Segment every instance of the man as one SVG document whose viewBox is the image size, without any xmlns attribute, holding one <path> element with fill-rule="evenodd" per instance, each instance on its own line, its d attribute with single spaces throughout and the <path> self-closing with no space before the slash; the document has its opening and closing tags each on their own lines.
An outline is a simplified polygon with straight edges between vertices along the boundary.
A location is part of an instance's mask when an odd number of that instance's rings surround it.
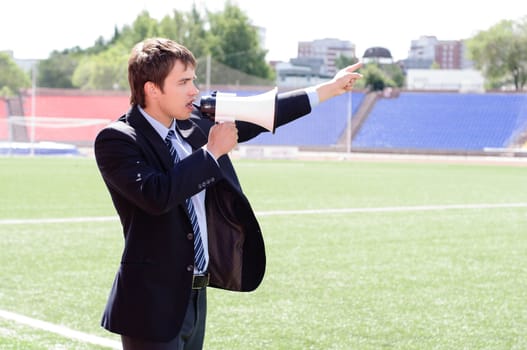
<svg viewBox="0 0 527 350">
<path fill-rule="evenodd" d="M 196 62 L 191 52 L 183 46 L 169 39 L 155 38 L 145 40 L 134 47 L 129 58 L 128 75 L 131 92 L 131 109 L 117 121 L 104 128 L 97 136 L 95 142 L 96 161 L 121 222 L 125 241 L 121 262 L 102 319 L 102 326 L 120 335 L 125 350 L 147 349 L 151 350 L 202 349 L 205 331 L 207 286 L 237 291 L 251 291 L 258 287 L 263 278 L 265 267 L 265 248 L 260 228 L 250 205 L 242 191 L 228 153 L 240 142 L 248 140 L 267 130 L 247 122 L 228 122 L 216 124 L 206 119 L 202 119 L 193 104 L 200 91 L 194 86 Z M 278 94 L 276 125 L 280 126 L 309 113 L 314 105 L 351 90 L 354 82 L 362 76 L 355 72 L 361 65 L 357 64 L 340 71 L 331 81 L 308 89 Z"/>
</svg>

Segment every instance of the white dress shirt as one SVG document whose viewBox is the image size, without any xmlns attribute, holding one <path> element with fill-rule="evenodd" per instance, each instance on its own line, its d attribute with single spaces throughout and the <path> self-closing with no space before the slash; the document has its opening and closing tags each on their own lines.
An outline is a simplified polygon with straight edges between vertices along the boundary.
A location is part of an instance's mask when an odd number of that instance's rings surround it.
<svg viewBox="0 0 527 350">
<path fill-rule="evenodd" d="M 163 140 L 165 140 L 170 129 L 175 130 L 174 131 L 176 136 L 173 140 L 173 144 L 180 159 L 184 159 L 192 153 L 192 147 L 185 141 L 181 137 L 175 129 L 175 122 L 172 123 L 169 129 L 152 117 L 147 114 L 139 105 L 138 107 L 145 118 L 157 132 Z M 208 245 L 208 234 L 206 217 L 205 206 L 205 199 L 206 191 L 205 189 L 191 197 L 191 198 L 197 218 L 204 250 L 205 254 L 205 270 L 207 270 L 209 260 Z M 199 272 L 195 268 L 195 273 Z"/>
<path fill-rule="evenodd" d="M 173 144 L 180 159 L 182 160 L 192 153 L 192 147 L 184 140 L 181 137 L 175 129 L 175 121 L 171 124 L 170 129 L 149 115 L 139 106 L 138 107 L 141 113 L 157 132 L 164 141 L 168 134 L 169 130 L 173 129 L 176 136 L 173 140 Z M 207 269 L 209 259 L 208 246 L 208 236 L 205 206 L 205 200 L 206 190 L 202 190 L 202 191 L 191 197 L 198 221 L 205 254 L 206 265 L 205 270 Z M 307 93 L 311 108 L 313 108 L 319 104 L 319 99 L 316 91 L 316 87 L 309 87 L 304 90 Z M 216 160 L 212 154 L 210 155 Z M 197 273 L 196 269 L 194 272 Z"/>
</svg>

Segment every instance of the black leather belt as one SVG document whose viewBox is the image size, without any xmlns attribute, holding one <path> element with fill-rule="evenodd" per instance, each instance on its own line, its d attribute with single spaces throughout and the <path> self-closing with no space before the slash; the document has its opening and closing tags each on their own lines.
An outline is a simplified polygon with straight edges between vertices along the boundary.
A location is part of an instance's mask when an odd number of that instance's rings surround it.
<svg viewBox="0 0 527 350">
<path fill-rule="evenodd" d="M 193 275 L 192 288 L 193 289 L 201 289 L 206 287 L 209 283 L 209 274 L 202 274 L 198 275 Z"/>
</svg>

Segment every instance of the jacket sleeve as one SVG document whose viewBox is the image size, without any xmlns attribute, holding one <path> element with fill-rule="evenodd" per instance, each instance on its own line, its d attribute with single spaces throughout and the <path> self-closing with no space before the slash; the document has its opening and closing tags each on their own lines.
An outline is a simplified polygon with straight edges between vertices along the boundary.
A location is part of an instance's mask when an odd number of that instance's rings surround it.
<svg viewBox="0 0 527 350">
<path fill-rule="evenodd" d="M 295 91 L 286 92 L 278 94 L 275 109 L 275 114 L 276 118 L 275 125 L 276 128 L 291 122 L 310 113 L 311 111 L 311 107 L 307 93 L 303 90 L 293 90 Z M 248 122 L 238 121 L 236 122 L 238 129 L 239 142 L 244 142 L 249 140 L 264 132 L 269 132 L 267 129 Z"/>
<path fill-rule="evenodd" d="M 116 201 L 120 203 L 130 202 L 153 215 L 159 215 L 167 212 L 187 198 L 199 192 L 222 178 L 222 172 L 212 157 L 203 149 L 197 150 L 174 166 L 164 161 L 160 152 L 165 151 L 162 147 L 166 147 L 161 140 L 159 149 L 154 148 L 151 143 L 122 122 L 117 122 L 102 130 L 96 137 L 94 150 L 97 163 L 102 176 L 114 199 L 118 197 L 125 197 L 127 201 Z"/>
</svg>

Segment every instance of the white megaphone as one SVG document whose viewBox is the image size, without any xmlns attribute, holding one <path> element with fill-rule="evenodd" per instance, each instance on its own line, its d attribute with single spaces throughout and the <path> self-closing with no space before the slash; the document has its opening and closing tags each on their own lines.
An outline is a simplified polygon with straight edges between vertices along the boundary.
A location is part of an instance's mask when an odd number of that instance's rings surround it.
<svg viewBox="0 0 527 350">
<path fill-rule="evenodd" d="M 276 112 L 277 86 L 274 89 L 262 94 L 251 96 L 239 97 L 232 93 L 213 92 L 212 95 L 202 97 L 200 101 L 200 106 L 197 106 L 203 116 L 216 122 L 235 121 L 244 121 L 256 124 L 274 133 L 276 126 Z"/>
</svg>

